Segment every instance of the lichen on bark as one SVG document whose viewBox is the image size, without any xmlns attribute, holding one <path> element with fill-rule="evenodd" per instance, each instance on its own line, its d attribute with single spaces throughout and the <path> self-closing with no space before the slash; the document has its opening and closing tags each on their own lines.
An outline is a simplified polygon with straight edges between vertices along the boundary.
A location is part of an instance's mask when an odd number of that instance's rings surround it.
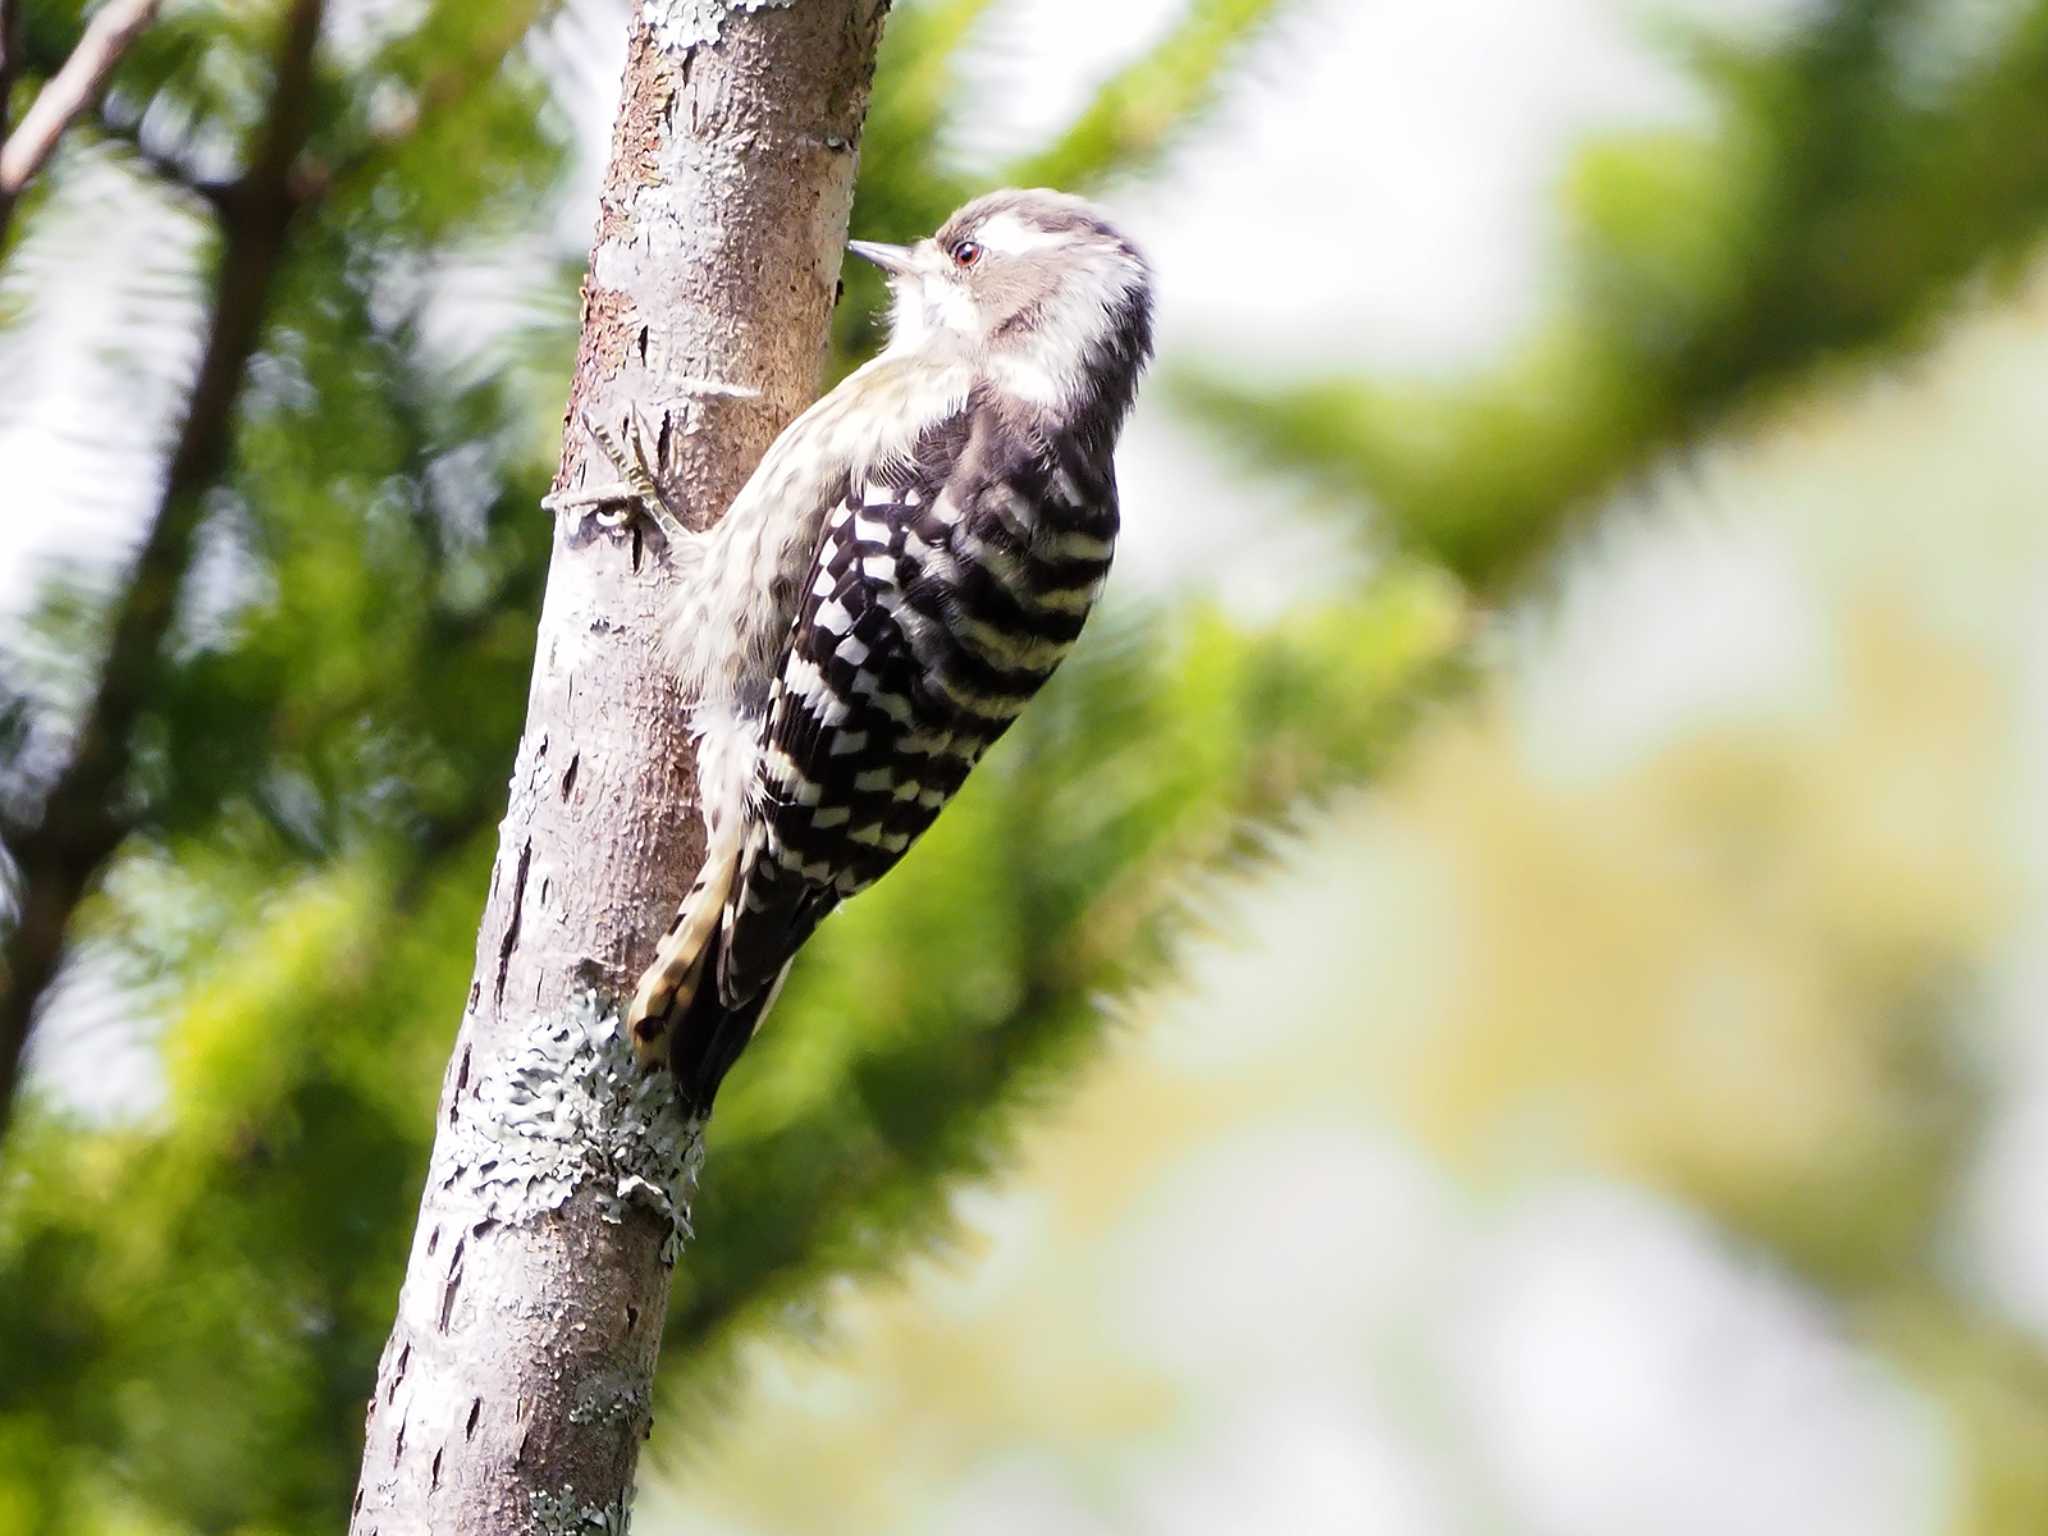
<svg viewBox="0 0 2048 1536">
<path fill-rule="evenodd" d="M 788 8 L 795 0 L 643 0 L 643 13 L 654 37 L 663 50 L 674 53 L 717 42 L 728 12 L 753 12 L 769 8 Z"/>
<path fill-rule="evenodd" d="M 467 1191 L 485 1218 L 514 1226 L 561 1209 L 580 1183 L 595 1182 L 604 1219 L 618 1225 L 631 1204 L 647 1207 L 670 1228 L 661 1257 L 672 1264 L 689 1236 L 688 1209 L 702 1155 L 701 1124 L 683 1115 L 668 1072 L 640 1070 L 623 1035 L 616 1010 L 601 1007 L 597 994 L 588 988 L 561 1012 L 534 1020 L 522 1045 L 496 1063 L 457 1109 L 455 1124 L 439 1148 L 434 1178 Z"/>
<path fill-rule="evenodd" d="M 578 1498 L 573 1487 L 566 1487 L 559 1492 L 542 1491 L 534 1493 L 530 1531 L 537 1536 L 625 1536 L 629 1528 L 629 1507 L 625 1500 L 616 1500 L 602 1505 Z"/>
</svg>

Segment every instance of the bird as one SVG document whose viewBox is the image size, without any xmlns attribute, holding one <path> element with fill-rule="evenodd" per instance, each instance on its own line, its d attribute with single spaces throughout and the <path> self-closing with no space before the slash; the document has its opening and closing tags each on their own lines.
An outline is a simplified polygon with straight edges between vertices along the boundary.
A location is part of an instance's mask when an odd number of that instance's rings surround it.
<svg viewBox="0 0 2048 1536">
<path fill-rule="evenodd" d="M 892 296 L 887 345 L 794 420 L 775 440 L 720 521 L 694 534 L 670 514 L 643 453 L 631 464 L 607 435 L 599 439 L 625 478 L 622 484 L 549 498 L 554 511 L 632 502 L 662 523 L 675 576 L 664 636 L 690 714 L 707 856 L 637 986 L 622 1023 L 642 1064 L 669 1067 L 686 1112 L 707 1118 L 719 1086 L 767 1014 L 798 951 L 830 912 L 890 871 L 1069 653 L 1104 587 L 1120 526 L 1114 451 L 1153 347 L 1153 272 L 1135 244 L 1094 203 L 1050 189 L 1008 189 L 977 197 L 912 245 L 851 241 L 847 249 L 882 269 Z"/>
</svg>

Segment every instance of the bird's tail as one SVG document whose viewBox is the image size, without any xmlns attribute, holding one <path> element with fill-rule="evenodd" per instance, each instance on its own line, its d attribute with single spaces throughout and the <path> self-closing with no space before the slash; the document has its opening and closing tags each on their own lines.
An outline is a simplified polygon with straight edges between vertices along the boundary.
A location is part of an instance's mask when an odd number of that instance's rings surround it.
<svg viewBox="0 0 2048 1536">
<path fill-rule="evenodd" d="M 666 1055 L 665 1042 L 672 1020 L 687 1012 L 706 975 L 716 973 L 706 963 L 734 882 L 738 860 L 735 848 L 720 847 L 716 838 L 697 877 L 677 911 L 650 964 L 640 979 L 626 1021 L 633 1048 L 644 1065 L 656 1064 Z"/>
<path fill-rule="evenodd" d="M 750 997 L 736 1001 L 721 999 L 718 977 L 725 930 L 721 927 L 713 936 L 700 963 L 702 982 L 669 1018 L 665 1033 L 668 1046 L 668 1063 L 686 1114 L 701 1118 L 709 1114 L 719 1086 L 753 1036 L 778 995 L 788 967 Z"/>
<path fill-rule="evenodd" d="M 688 1112 L 708 1115 L 715 1092 L 776 997 L 787 969 L 749 998 L 737 1001 L 721 998 L 721 958 L 726 932 L 725 918 L 739 863 L 737 852 L 714 847 L 639 983 L 627 1016 L 627 1029 L 637 1057 L 648 1067 L 667 1062 Z"/>
</svg>

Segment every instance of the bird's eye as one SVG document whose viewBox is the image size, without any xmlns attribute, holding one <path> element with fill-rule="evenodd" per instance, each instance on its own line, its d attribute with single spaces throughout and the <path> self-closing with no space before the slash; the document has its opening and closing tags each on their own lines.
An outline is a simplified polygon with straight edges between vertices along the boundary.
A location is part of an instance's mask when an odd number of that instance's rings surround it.
<svg viewBox="0 0 2048 1536">
<path fill-rule="evenodd" d="M 964 240 L 954 246 L 951 253 L 954 261 L 960 268 L 971 268 L 982 258 L 983 246 L 971 240 Z"/>
</svg>

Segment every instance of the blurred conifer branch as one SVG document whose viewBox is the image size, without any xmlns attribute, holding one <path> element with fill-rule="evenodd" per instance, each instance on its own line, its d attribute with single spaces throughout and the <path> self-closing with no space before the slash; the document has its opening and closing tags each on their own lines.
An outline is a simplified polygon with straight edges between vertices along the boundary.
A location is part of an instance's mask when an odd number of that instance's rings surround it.
<svg viewBox="0 0 2048 1536">
<path fill-rule="evenodd" d="M 679 1277 L 664 1384 L 688 1397 L 717 1396 L 733 1346 L 750 1330 L 806 1325 L 833 1284 L 891 1274 L 908 1254 L 944 1244 L 951 1236 L 950 1191 L 1001 1166 L 1020 1112 L 1042 1105 L 1112 1027 L 1114 999 L 1162 980 L 1209 887 L 1259 868 L 1293 821 L 1331 794 L 1368 776 L 1460 669 L 1461 613 L 1442 582 L 1403 575 L 1354 606 L 1258 634 L 1205 614 L 1170 632 L 1131 620 L 1078 655 L 907 867 L 905 884 L 820 934 L 818 964 L 792 981 L 784 1027 L 758 1043 L 770 1070 L 736 1084 L 718 1180 L 701 1205 L 706 1232 L 768 1202 L 783 1218 L 705 1251 Z M 1000 884 L 985 875 L 993 849 L 1003 849 Z"/>
<path fill-rule="evenodd" d="M 136 727 L 148 704 L 162 646 L 176 611 L 207 489 L 227 464 L 235 403 L 262 331 L 267 295 L 281 258 L 293 205 L 287 184 L 309 130 L 314 55 L 323 9 L 321 0 L 294 0 L 283 18 L 268 112 L 252 144 L 238 216 L 224 230 L 211 320 L 159 502 L 113 615 L 97 688 L 76 726 L 68 761 L 45 795 L 31 823 L 0 825 L 15 873 L 17 917 L 0 950 L 0 1127 L 5 1124 L 38 1002 L 58 969 L 72 912 L 131 827 L 125 809 Z"/>
<path fill-rule="evenodd" d="M 1713 130 L 1615 139 L 1582 155 L 1566 194 L 1575 215 L 1569 303 L 1534 339 L 1493 372 L 1449 388 L 1369 376 L 1250 388 L 1219 370 L 1184 370 L 1176 379 L 1178 398 L 1259 461 L 1307 473 L 1366 508 L 1386 540 L 1431 556 L 1483 592 L 1527 569 L 1553 546 L 1560 526 L 1656 459 L 1827 366 L 1911 345 L 1963 287 L 2008 270 L 2048 229 L 2048 6 L 2026 5 L 1999 41 L 1930 80 L 1914 43 L 1942 9 L 1931 0 L 1837 0 L 1815 12 L 1785 45 L 1745 47 L 1695 34 L 1686 44 L 1720 111 Z"/>
<path fill-rule="evenodd" d="M 172 156 L 133 145 L 180 184 L 204 193 L 219 217 L 222 239 L 207 303 L 207 329 L 155 511 L 109 618 L 107 646 L 93 697 L 73 726 L 69 759 L 32 811 L 11 816 L 0 806 L 0 837 L 10 856 L 17 917 L 0 938 L 0 1126 L 6 1122 L 39 1003 L 60 967 L 73 914 L 120 844 L 149 814 L 130 789 L 136 730 L 145 713 L 167 701 L 163 652 L 209 498 L 231 471 L 235 418 L 249 366 L 263 341 L 270 289 L 295 250 L 288 231 L 311 201 L 339 198 L 343 218 L 356 191 L 388 172 L 391 158 L 426 140 L 490 78 L 546 8 L 544 0 L 499 7 L 472 25 L 445 0 L 423 23 L 441 46 L 381 59 L 386 75 L 413 87 L 407 110 L 374 126 L 321 134 L 320 100 L 341 92 L 320 86 L 313 51 L 321 9 L 298 4 L 285 15 L 266 118 L 252 129 L 247 163 L 231 177 L 203 182 Z M 332 142 L 331 162 L 307 153 L 323 139 Z"/>
<path fill-rule="evenodd" d="M 0 0 L 0 144 L 4 144 L 12 129 L 12 93 L 21 71 L 21 0 Z"/>
<path fill-rule="evenodd" d="M 1148 51 L 1104 82 L 1081 114 L 1055 140 L 1015 161 L 999 179 L 1016 185 L 1089 186 L 1113 173 L 1126 174 L 1151 168 L 1175 136 L 1190 129 L 1216 100 L 1227 71 L 1241 64 L 1245 49 L 1289 7 L 1288 0 L 1188 0 L 1180 16 Z"/>
</svg>

